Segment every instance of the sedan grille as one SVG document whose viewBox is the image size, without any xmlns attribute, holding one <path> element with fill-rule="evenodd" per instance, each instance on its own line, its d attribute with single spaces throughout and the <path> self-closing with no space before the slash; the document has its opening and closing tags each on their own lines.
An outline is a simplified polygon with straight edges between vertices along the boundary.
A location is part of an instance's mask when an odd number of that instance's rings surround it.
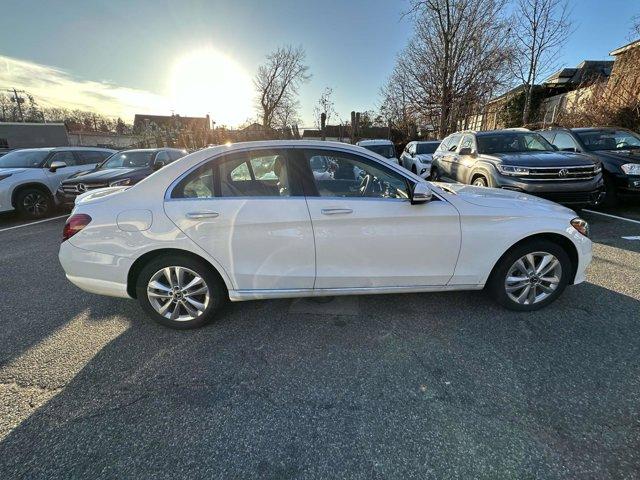
<svg viewBox="0 0 640 480">
<path fill-rule="evenodd" d="M 61 187 L 64 192 L 70 194 L 80 194 L 93 189 L 108 187 L 108 183 L 93 183 L 89 184 L 77 183 L 75 184 L 63 184 Z"/>
</svg>

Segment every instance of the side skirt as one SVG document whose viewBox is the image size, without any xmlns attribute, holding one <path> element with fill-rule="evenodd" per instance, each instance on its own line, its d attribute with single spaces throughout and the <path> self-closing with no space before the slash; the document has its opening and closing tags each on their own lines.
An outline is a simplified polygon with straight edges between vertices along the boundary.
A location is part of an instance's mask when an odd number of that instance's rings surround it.
<svg viewBox="0 0 640 480">
<path fill-rule="evenodd" d="M 229 290 L 229 297 L 231 301 L 239 301 L 282 298 L 317 297 L 328 296 L 355 295 L 389 294 L 398 293 L 411 293 L 474 290 L 481 290 L 485 285 L 473 285 L 421 286 L 377 287 L 339 288 L 311 289 L 284 289 L 236 290 Z"/>
</svg>

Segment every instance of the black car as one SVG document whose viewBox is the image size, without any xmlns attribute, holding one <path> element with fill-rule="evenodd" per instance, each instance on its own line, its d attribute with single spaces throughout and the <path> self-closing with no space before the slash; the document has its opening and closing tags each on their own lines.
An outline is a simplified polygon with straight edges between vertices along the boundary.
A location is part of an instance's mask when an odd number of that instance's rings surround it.
<svg viewBox="0 0 640 480">
<path fill-rule="evenodd" d="M 602 163 L 605 190 L 606 194 L 602 205 L 609 206 L 615 206 L 621 197 L 633 197 L 640 198 L 640 135 L 628 130 L 617 128 L 581 128 L 567 129 L 553 128 L 538 132 L 560 150 L 564 151 L 579 152 L 588 154 Z"/>
<path fill-rule="evenodd" d="M 432 157 L 436 178 L 470 184 L 477 186 L 501 188 L 523 192 L 549 199 L 564 204 L 579 207 L 598 204 L 604 195 L 600 162 L 587 155 L 571 152 L 559 151 L 539 134 L 525 129 L 508 129 L 502 130 L 476 132 L 472 131 L 455 133 L 444 139 Z"/>
<path fill-rule="evenodd" d="M 82 172 L 69 178 L 61 183 L 56 193 L 57 198 L 60 203 L 68 206 L 74 203 L 76 196 L 90 190 L 112 186 L 132 185 L 140 181 L 164 166 L 186 155 L 186 150 L 171 148 L 161 148 L 159 149 L 136 149 L 117 152 L 108 158 L 94 169 L 87 172 Z"/>
</svg>

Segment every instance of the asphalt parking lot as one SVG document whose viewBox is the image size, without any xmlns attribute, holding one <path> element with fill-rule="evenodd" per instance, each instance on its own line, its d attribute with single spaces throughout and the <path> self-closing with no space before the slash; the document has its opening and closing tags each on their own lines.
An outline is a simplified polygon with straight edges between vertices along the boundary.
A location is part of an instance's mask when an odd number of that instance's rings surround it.
<svg viewBox="0 0 640 480">
<path fill-rule="evenodd" d="M 592 227 L 595 255 L 585 284 L 569 288 L 553 306 L 533 314 L 511 313 L 496 306 L 480 292 L 343 297 L 323 304 L 308 300 L 256 301 L 229 305 L 217 321 L 204 329 L 183 332 L 164 329 L 146 319 L 136 302 L 88 295 L 66 281 L 57 260 L 63 218 L 26 226 L 12 215 L 0 218 L 0 467 L 0 478 L 175 478 L 180 476 L 234 478 L 640 478 L 640 240 L 621 238 L 640 236 L 640 224 L 584 212 Z M 630 206 L 610 213 L 640 220 L 640 207 Z"/>
</svg>

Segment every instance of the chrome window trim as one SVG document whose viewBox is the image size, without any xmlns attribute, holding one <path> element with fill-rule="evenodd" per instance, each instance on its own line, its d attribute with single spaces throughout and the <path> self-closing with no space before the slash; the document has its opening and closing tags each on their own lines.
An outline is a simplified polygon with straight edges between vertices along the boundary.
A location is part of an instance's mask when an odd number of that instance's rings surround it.
<svg viewBox="0 0 640 480">
<path fill-rule="evenodd" d="M 394 171 L 410 182 L 412 187 L 419 182 L 404 173 L 403 168 L 394 163 L 383 161 L 365 152 L 355 152 L 351 149 L 333 146 L 311 145 L 280 145 L 271 147 L 267 146 L 261 146 L 243 147 L 224 152 L 220 152 L 199 162 L 181 174 L 169 184 L 165 192 L 164 197 L 165 202 L 172 201 L 226 199 L 257 199 L 261 198 L 266 199 L 282 198 L 280 199 L 303 198 L 322 198 L 353 199 L 358 198 L 372 200 L 378 200 L 381 198 L 371 197 L 324 197 L 290 196 L 286 197 L 274 196 L 263 196 L 211 197 L 189 198 L 171 198 L 171 194 L 173 190 L 181 180 L 206 163 L 226 155 L 257 150 L 279 149 L 308 149 L 334 151 L 338 151 L 348 154 L 359 155 L 373 161 Z M 441 200 L 446 201 L 445 198 L 436 191 L 431 183 L 427 182 L 434 196 Z M 408 201 L 408 199 L 384 199 L 391 200 Z"/>
</svg>

